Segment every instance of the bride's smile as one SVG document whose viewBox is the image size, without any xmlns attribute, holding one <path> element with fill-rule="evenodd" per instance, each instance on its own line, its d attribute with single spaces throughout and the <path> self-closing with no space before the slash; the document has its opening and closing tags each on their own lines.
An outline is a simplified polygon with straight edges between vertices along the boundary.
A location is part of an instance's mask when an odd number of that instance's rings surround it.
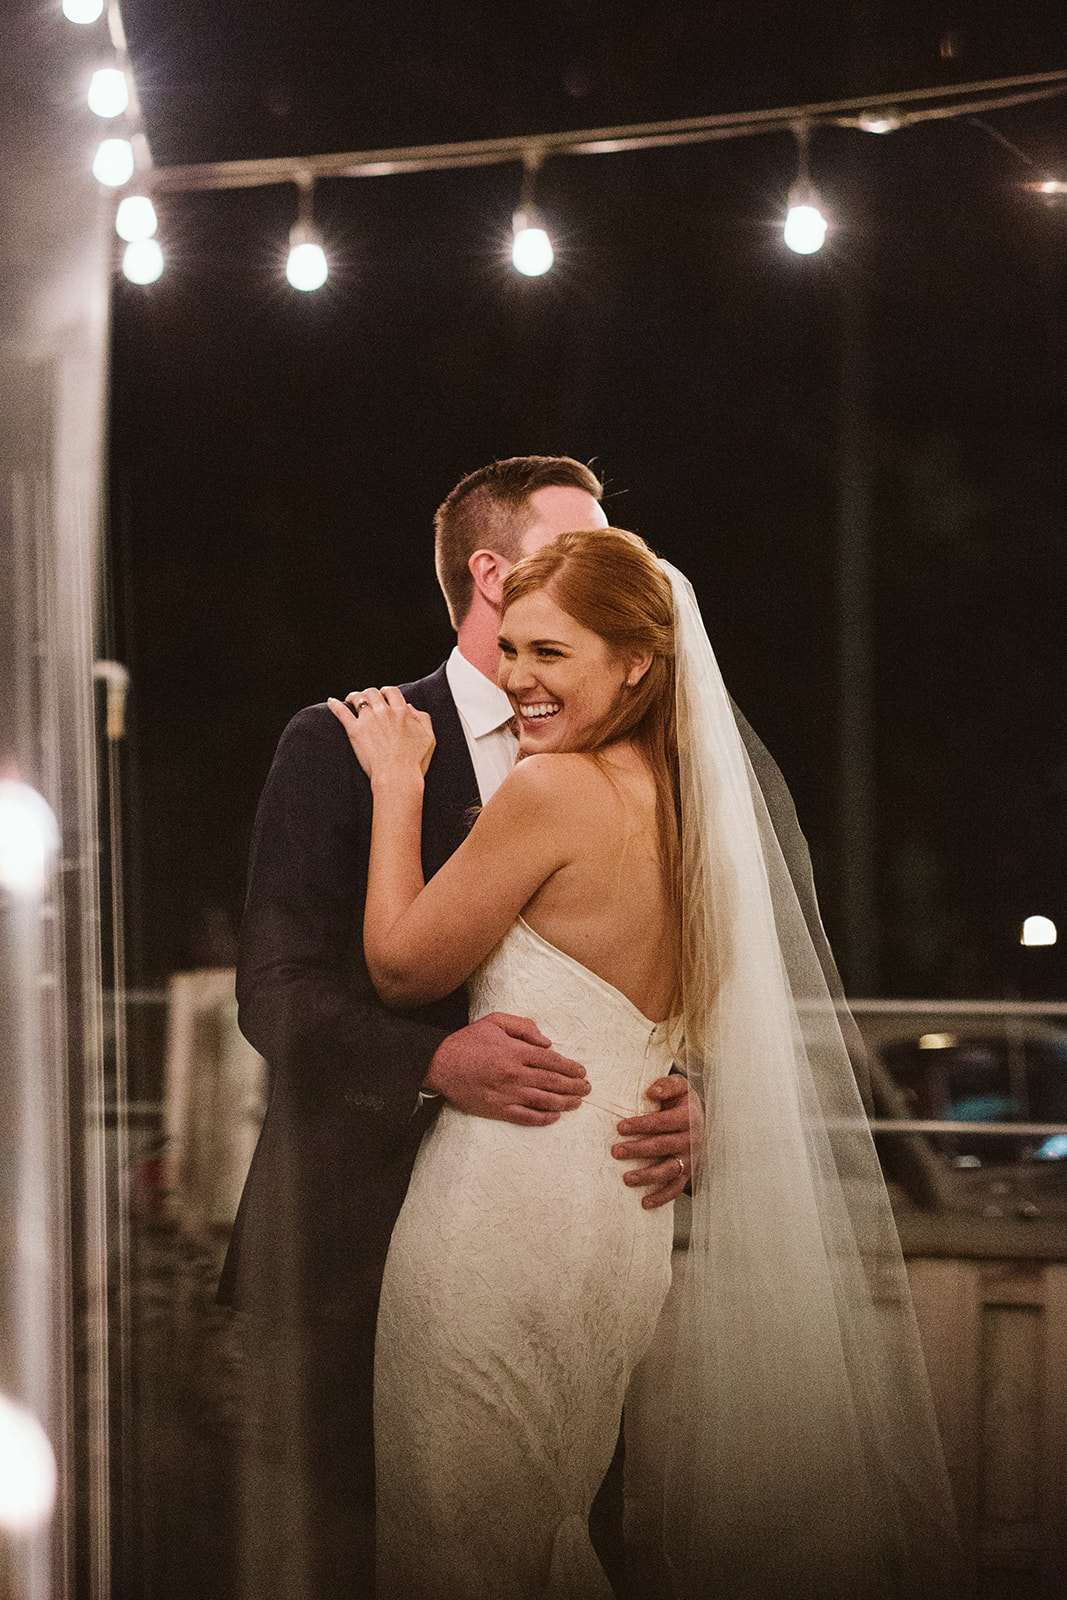
<svg viewBox="0 0 1067 1600">
<path fill-rule="evenodd" d="M 619 658 L 599 635 L 574 620 L 555 603 L 545 588 L 517 599 L 504 614 L 499 642 L 501 657 L 498 678 L 516 713 L 521 754 L 586 749 L 591 734 L 615 707 L 626 682 L 629 664 Z"/>
</svg>

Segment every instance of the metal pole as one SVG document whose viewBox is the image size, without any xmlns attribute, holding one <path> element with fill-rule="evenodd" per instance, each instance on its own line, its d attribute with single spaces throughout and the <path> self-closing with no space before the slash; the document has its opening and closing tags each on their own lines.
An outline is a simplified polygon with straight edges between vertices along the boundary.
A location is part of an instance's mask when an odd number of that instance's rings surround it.
<svg viewBox="0 0 1067 1600">
<path fill-rule="evenodd" d="M 837 528 L 838 536 L 839 807 L 842 880 L 843 964 L 848 992 L 863 995 L 877 993 L 880 943 L 874 880 L 874 794 L 875 790 L 871 498 L 869 455 L 868 319 L 865 295 L 856 262 L 845 257 L 839 265 L 840 353 Z"/>
</svg>

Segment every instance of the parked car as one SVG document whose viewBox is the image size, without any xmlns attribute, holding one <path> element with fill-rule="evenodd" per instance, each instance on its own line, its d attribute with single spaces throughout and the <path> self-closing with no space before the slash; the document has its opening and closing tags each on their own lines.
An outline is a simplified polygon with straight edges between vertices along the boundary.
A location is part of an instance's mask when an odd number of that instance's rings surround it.
<svg viewBox="0 0 1067 1600">
<path fill-rule="evenodd" d="M 988 1006 L 894 1007 L 892 1003 L 861 1002 L 856 1006 L 857 1020 L 870 1056 L 876 1136 L 888 1180 L 903 1188 L 912 1203 L 931 1208 L 963 1209 L 992 1217 L 1067 1214 L 1067 1029 L 1054 1008 L 1051 1015 Z M 921 1126 L 904 1134 L 886 1126 L 911 1118 Z"/>
</svg>

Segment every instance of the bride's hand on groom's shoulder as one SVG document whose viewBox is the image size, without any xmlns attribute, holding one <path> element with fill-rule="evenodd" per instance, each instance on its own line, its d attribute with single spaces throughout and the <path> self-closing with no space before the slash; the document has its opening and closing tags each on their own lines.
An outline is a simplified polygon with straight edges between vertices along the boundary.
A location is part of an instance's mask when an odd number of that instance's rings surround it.
<svg viewBox="0 0 1067 1600">
<path fill-rule="evenodd" d="M 407 704 L 399 689 L 388 685 L 382 689 L 370 688 L 350 693 L 344 703 L 332 697 L 326 702 L 330 710 L 346 731 L 351 746 L 365 773 L 371 778 L 393 768 L 400 770 L 417 768 L 424 776 L 435 747 L 435 740 L 429 715 Z"/>
</svg>

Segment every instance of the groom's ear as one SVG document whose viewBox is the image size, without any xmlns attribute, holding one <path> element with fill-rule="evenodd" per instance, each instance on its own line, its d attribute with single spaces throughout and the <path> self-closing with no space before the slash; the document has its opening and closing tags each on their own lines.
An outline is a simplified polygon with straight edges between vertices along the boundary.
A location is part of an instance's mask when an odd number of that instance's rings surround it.
<svg viewBox="0 0 1067 1600">
<path fill-rule="evenodd" d="M 502 601 L 503 583 L 513 564 L 494 551 L 487 549 L 479 549 L 473 553 L 468 562 L 468 566 L 476 591 L 491 605 L 499 611 Z"/>
</svg>

